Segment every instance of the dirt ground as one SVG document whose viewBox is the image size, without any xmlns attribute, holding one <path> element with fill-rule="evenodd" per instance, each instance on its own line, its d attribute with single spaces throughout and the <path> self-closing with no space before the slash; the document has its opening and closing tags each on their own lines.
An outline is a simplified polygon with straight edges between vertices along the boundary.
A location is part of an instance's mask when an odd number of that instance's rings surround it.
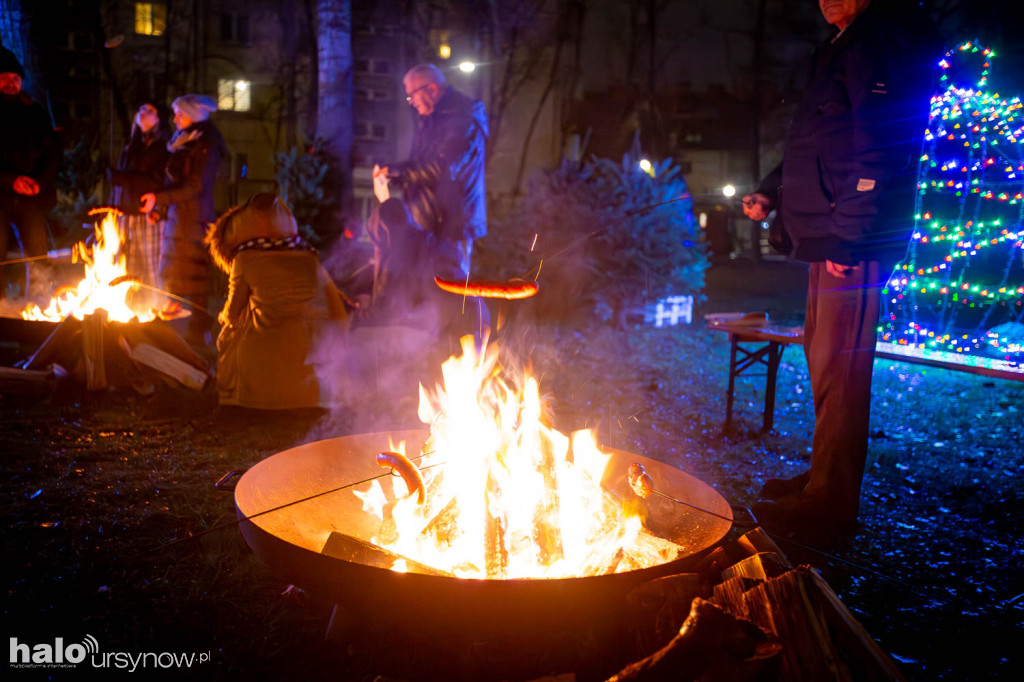
<svg viewBox="0 0 1024 682">
<path fill-rule="evenodd" d="M 185 652 L 209 657 L 174 671 L 178 677 L 204 679 L 362 678 L 339 663 L 340 651 L 322 643 L 331 608 L 274 576 L 248 548 L 236 528 L 233 497 L 213 487 L 219 478 L 296 444 L 344 434 L 417 426 L 413 410 L 371 396 L 341 414 L 276 414 L 217 409 L 214 392 L 164 388 L 147 398 L 126 391 L 92 394 L 71 387 L 44 400 L 0 395 L 0 479 L 3 520 L 4 630 L 20 643 L 81 642 L 89 634 L 105 652 Z M 810 549 L 779 542 L 792 561 L 817 567 L 859 620 L 910 680 L 994 680 L 1019 676 L 1024 594 L 1021 533 L 1024 462 L 1024 383 L 879 360 L 876 364 L 870 459 L 865 481 L 861 532 L 848 541 Z M 750 505 L 766 477 L 795 474 L 806 466 L 813 418 L 806 368 L 798 349 L 787 349 L 780 374 L 774 431 L 760 433 L 761 380 L 739 381 L 735 428 L 723 433 L 727 338 L 696 323 L 658 330 L 638 325 L 625 330 L 539 330 L 529 335 L 529 357 L 561 429 L 595 426 L 603 443 L 672 463 L 712 485 L 732 504 Z M 707 300 L 697 313 L 766 309 L 776 321 L 800 322 L 803 273 L 790 265 L 719 264 L 708 273 Z M 77 671 L 10 670 L 9 677 L 72 674 Z"/>
</svg>

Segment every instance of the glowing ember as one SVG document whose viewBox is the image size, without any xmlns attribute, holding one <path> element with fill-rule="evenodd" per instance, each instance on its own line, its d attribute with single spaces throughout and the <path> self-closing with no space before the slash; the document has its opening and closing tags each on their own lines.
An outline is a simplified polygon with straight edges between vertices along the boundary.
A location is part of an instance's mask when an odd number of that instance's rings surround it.
<svg viewBox="0 0 1024 682">
<path fill-rule="evenodd" d="M 125 323 L 137 317 L 142 323 L 151 320 L 157 315 L 151 310 L 137 310 L 127 303 L 127 295 L 138 288 L 138 283 L 126 279 L 127 273 L 117 218 L 121 213 L 115 208 L 94 209 L 90 214 L 99 213 L 106 214 L 96 227 L 94 246 L 90 248 L 85 242 L 76 243 L 73 250 L 73 262 L 82 261 L 85 265 L 85 277 L 75 286 L 63 287 L 57 291 L 45 309 L 31 303 L 21 314 L 24 319 L 58 322 L 69 316 L 81 319 L 101 308 L 107 311 L 107 319 Z"/>
<path fill-rule="evenodd" d="M 599 485 L 610 457 L 598 449 L 591 431 L 579 431 L 568 437 L 545 425 L 537 382 L 528 376 L 517 391 L 502 376 L 494 346 L 479 354 L 471 337 L 464 337 L 461 357 L 451 357 L 442 367 L 443 385 L 432 393 L 421 387 L 419 417 L 430 426 L 430 435 L 418 463 L 425 481 L 426 499 L 422 505 L 399 476 L 386 477 L 392 482 L 393 494 L 388 496 L 376 479 L 366 491 L 356 491 L 365 511 L 382 519 L 381 531 L 372 541 L 390 551 L 463 578 L 552 578 L 595 575 L 644 567 L 675 558 L 676 545 L 646 533 L 635 512 L 636 500 L 622 501 Z M 401 452 L 404 442 L 391 448 Z"/>
</svg>

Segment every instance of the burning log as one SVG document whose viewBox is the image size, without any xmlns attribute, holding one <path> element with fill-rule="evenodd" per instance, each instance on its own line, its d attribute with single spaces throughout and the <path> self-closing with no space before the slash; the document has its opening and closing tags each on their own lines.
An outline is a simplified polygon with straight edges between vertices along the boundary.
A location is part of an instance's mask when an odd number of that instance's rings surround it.
<svg viewBox="0 0 1024 682">
<path fill-rule="evenodd" d="M 491 501 L 500 496 L 501 491 L 492 474 L 488 472 L 487 483 L 483 492 L 485 496 L 485 521 L 484 525 L 485 541 L 484 549 L 485 555 L 485 571 L 487 579 L 506 579 L 508 572 L 508 550 L 505 540 L 505 520 L 493 512 Z"/>
<path fill-rule="evenodd" d="M 451 546 L 458 532 L 458 519 L 459 511 L 458 498 L 453 496 L 449 501 L 424 527 L 423 534 L 433 538 L 434 543 L 438 546 Z"/>
<path fill-rule="evenodd" d="M 143 393 L 152 393 L 152 378 L 161 378 L 195 390 L 201 389 L 210 378 L 209 365 L 172 329 L 161 321 L 123 323 L 109 320 L 104 308 L 99 308 L 81 320 L 70 315 L 59 323 L 41 345 L 23 364 L 24 370 L 42 370 L 55 363 L 68 368 L 73 376 L 89 390 L 98 390 L 111 386 L 129 386 Z"/>
<path fill-rule="evenodd" d="M 401 567 L 404 563 L 404 570 L 399 572 L 411 572 L 437 576 L 454 577 L 451 573 L 442 571 L 355 537 L 337 532 L 332 532 L 324 546 L 322 554 L 347 561 L 373 566 L 389 570 L 395 570 L 396 565 Z"/>
<path fill-rule="evenodd" d="M 540 455 L 538 467 L 545 485 L 545 497 L 543 502 L 538 508 L 534 517 L 535 541 L 539 549 L 539 560 L 544 566 L 549 566 L 564 557 L 561 533 L 558 523 L 559 512 L 558 489 L 555 471 L 556 463 L 553 447 L 549 439 L 542 438 L 540 442 Z"/>
</svg>

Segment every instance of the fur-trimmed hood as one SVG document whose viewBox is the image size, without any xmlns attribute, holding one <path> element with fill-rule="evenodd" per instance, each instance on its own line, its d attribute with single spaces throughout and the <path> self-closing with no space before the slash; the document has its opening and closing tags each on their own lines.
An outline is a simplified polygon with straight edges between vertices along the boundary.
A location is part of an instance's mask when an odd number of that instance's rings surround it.
<svg viewBox="0 0 1024 682">
<path fill-rule="evenodd" d="M 206 236 L 205 241 L 209 248 L 214 261 L 221 270 L 229 273 L 236 249 L 245 242 L 259 238 L 272 239 L 284 239 L 298 236 L 298 227 L 292 212 L 278 195 L 269 193 L 255 195 L 242 205 L 231 208 L 212 225 Z"/>
</svg>

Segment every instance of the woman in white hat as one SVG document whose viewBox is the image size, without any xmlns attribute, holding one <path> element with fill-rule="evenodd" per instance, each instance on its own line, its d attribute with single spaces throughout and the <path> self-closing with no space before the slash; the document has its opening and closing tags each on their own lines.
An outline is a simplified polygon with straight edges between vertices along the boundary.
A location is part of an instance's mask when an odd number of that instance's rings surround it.
<svg viewBox="0 0 1024 682">
<path fill-rule="evenodd" d="M 178 98 L 172 103 L 177 130 L 167 145 L 171 155 L 167 163 L 164 187 L 157 192 L 144 194 L 141 198 L 141 210 L 147 214 L 155 213 L 154 220 L 166 216 L 167 223 L 161 244 L 160 273 L 163 288 L 175 295 L 191 300 L 203 309 L 208 308 L 212 282 L 209 257 L 203 243 L 208 224 L 215 221 L 214 184 L 220 163 L 227 150 L 223 137 L 209 118 L 210 113 L 217 110 L 216 102 L 209 96 L 190 94 Z M 201 310 L 193 308 L 185 338 L 194 346 L 209 346 L 212 342 L 211 332 L 213 319 Z"/>
</svg>

